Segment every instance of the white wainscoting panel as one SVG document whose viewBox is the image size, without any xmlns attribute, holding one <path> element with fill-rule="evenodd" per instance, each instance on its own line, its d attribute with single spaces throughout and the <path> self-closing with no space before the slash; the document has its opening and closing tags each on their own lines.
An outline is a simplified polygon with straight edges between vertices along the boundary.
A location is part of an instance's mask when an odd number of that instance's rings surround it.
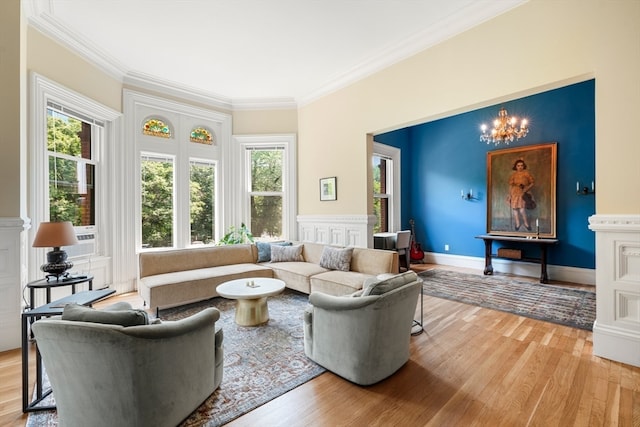
<svg viewBox="0 0 640 427">
<path fill-rule="evenodd" d="M 0 352 L 21 347 L 21 313 L 24 303 L 22 296 L 22 290 L 26 284 L 27 234 L 25 230 L 30 227 L 30 221 L 18 218 L 0 218 L 0 342 Z"/>
<path fill-rule="evenodd" d="M 298 236 L 297 240 L 302 241 L 342 246 L 365 247 L 372 247 L 373 241 L 373 225 L 375 222 L 375 217 L 364 215 L 300 215 L 297 217 L 298 227 Z"/>
<path fill-rule="evenodd" d="M 597 318 L 593 329 L 594 355 L 640 367 L 640 215 L 595 215 L 589 218 L 589 228 L 596 232 L 596 272 Z"/>
</svg>

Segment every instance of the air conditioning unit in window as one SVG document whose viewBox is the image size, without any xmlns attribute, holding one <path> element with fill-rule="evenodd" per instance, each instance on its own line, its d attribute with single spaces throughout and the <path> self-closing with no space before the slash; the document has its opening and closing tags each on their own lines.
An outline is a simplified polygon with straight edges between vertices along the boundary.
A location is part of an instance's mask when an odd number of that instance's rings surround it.
<svg viewBox="0 0 640 427">
<path fill-rule="evenodd" d="M 64 248 L 69 258 L 89 257 L 97 253 L 96 240 L 96 233 L 90 232 L 92 233 L 80 233 L 76 234 L 78 242 L 77 244 L 70 246 Z"/>
</svg>

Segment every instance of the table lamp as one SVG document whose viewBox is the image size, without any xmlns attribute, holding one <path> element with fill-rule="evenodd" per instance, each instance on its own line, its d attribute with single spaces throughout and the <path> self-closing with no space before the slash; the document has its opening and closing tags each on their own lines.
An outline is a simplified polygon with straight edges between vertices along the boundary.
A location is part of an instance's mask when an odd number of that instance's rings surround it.
<svg viewBox="0 0 640 427">
<path fill-rule="evenodd" d="M 72 222 L 66 221 L 64 222 L 44 222 L 40 224 L 33 243 L 32 247 L 51 247 L 54 249 L 47 253 L 47 262 L 41 266 L 41 270 L 46 273 L 47 280 L 54 277 L 57 281 L 61 276 L 65 276 L 67 270 L 73 267 L 73 263 L 67 260 L 67 253 L 60 247 L 78 244 Z"/>
</svg>

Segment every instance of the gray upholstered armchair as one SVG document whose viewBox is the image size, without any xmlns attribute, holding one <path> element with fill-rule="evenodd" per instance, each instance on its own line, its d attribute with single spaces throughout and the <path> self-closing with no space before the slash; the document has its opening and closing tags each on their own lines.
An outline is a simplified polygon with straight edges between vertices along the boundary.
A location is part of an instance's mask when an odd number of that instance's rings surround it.
<svg viewBox="0 0 640 427">
<path fill-rule="evenodd" d="M 221 315 L 216 308 L 208 308 L 186 319 L 138 326 L 124 326 L 92 322 L 104 320 L 110 314 L 96 312 L 103 319 L 87 321 L 45 319 L 34 322 L 32 329 L 53 389 L 60 425 L 69 426 L 176 426 L 204 402 L 221 383 L 223 369 L 222 330 L 215 332 L 215 323 Z M 80 319 L 92 313 L 81 313 Z"/>
<path fill-rule="evenodd" d="M 368 385 L 381 381 L 394 373 L 408 361 L 411 330 L 421 284 L 414 272 L 410 271 L 385 279 L 366 283 L 364 289 L 351 296 L 333 296 L 317 292 L 311 293 L 309 299 L 310 306 L 306 310 L 304 318 L 304 342 L 306 355 L 315 362 L 340 376 L 357 384 Z"/>
</svg>

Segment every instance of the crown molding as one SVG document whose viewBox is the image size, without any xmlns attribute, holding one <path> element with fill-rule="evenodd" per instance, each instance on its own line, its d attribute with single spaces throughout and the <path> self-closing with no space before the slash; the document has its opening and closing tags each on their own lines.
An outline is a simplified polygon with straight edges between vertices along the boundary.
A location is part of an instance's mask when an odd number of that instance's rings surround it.
<svg viewBox="0 0 640 427">
<path fill-rule="evenodd" d="M 471 2 L 445 19 L 431 25 L 423 31 L 401 42 L 388 46 L 374 55 L 362 59 L 358 65 L 345 72 L 335 75 L 317 89 L 303 96 L 295 98 L 283 97 L 234 99 L 161 79 L 131 70 L 97 46 L 84 40 L 81 36 L 69 30 L 53 16 L 53 7 L 50 0 L 24 0 L 24 9 L 29 25 L 77 54 L 117 80 L 137 87 L 171 94 L 189 100 L 207 105 L 230 110 L 290 109 L 302 106 L 343 88 L 450 38 L 525 3 L 530 0 L 512 0 L 501 2 Z"/>
<path fill-rule="evenodd" d="M 262 110 L 285 109 L 297 109 L 298 104 L 294 98 L 288 97 L 278 97 L 274 98 L 246 98 L 234 99 L 232 103 L 234 111 L 241 110 Z"/>
<path fill-rule="evenodd" d="M 200 89 L 161 79 L 154 76 L 129 69 L 115 58 L 103 51 L 97 46 L 85 40 L 77 34 L 69 30 L 58 20 L 52 14 L 53 7 L 50 0 L 25 0 L 24 5 L 24 11 L 30 26 L 70 50 L 108 75 L 125 84 L 138 88 L 175 96 L 181 99 L 227 110 L 296 109 L 297 105 L 293 98 L 263 98 L 232 99 L 215 93 L 208 93 Z"/>
<path fill-rule="evenodd" d="M 446 40 L 477 26 L 529 1 L 530 0 L 513 0 L 505 3 L 493 2 L 473 2 L 443 20 L 430 25 L 424 30 L 398 43 L 388 46 L 374 55 L 364 59 L 359 64 L 344 73 L 337 75 L 315 91 L 309 93 L 297 99 L 299 106 L 303 106 L 331 93 L 343 88 L 404 60 Z"/>
<path fill-rule="evenodd" d="M 185 86 L 175 82 L 171 82 L 163 80 L 151 75 L 137 72 L 129 72 L 124 78 L 124 83 L 135 88 L 147 90 L 164 94 L 168 94 L 179 98 L 183 100 L 194 102 L 216 108 L 234 111 L 241 110 L 289 109 L 294 109 L 298 107 L 293 98 L 257 98 L 235 99 L 228 98 L 218 94 L 210 93 L 194 87 Z"/>
<path fill-rule="evenodd" d="M 148 74 L 132 71 L 126 74 L 123 80 L 125 84 L 138 89 L 142 89 L 176 97 L 182 100 L 190 101 L 206 105 L 212 107 L 228 110 L 232 110 L 232 103 L 231 99 L 215 94 L 208 93 L 199 89 L 164 80 Z"/>
<path fill-rule="evenodd" d="M 119 81 L 123 81 L 123 78 L 127 71 L 125 66 L 115 58 L 103 51 L 96 45 L 84 40 L 81 36 L 69 30 L 58 20 L 51 15 L 51 4 L 45 0 L 33 0 L 25 2 L 25 12 L 30 26 L 78 55 L 101 70 L 108 75 Z"/>
</svg>

